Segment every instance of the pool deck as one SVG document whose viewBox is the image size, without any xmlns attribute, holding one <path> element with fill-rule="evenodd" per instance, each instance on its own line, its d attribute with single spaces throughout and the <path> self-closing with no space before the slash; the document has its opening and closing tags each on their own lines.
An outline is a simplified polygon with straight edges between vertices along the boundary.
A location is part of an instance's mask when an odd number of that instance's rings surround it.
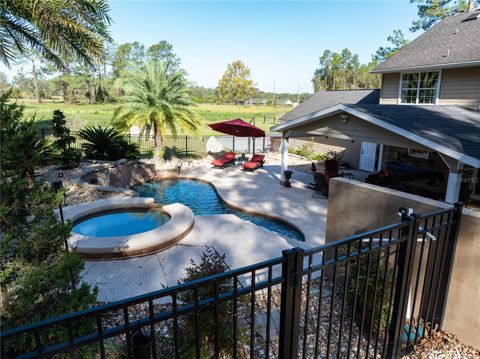
<svg viewBox="0 0 480 359">
<path fill-rule="evenodd" d="M 305 242 L 290 241 L 290 245 L 301 247 L 305 249 L 324 244 L 325 236 L 327 210 L 328 200 L 305 185 L 311 176 L 299 172 L 294 174 L 295 179 L 291 181 L 292 187 L 287 189 L 279 184 L 279 166 L 269 165 L 254 172 L 244 172 L 238 167 L 231 166 L 224 169 L 215 169 L 208 165 L 182 168 L 181 178 L 189 178 L 203 180 L 213 184 L 221 198 L 234 207 L 281 219 L 297 227 L 305 235 Z"/>
<path fill-rule="evenodd" d="M 195 224 L 192 231 L 176 245 L 165 250 L 154 254 L 126 259 L 97 261 L 85 260 L 85 268 L 82 274 L 84 281 L 99 288 L 98 300 L 106 302 L 115 301 L 161 289 L 170 286 L 176 285 L 179 279 L 185 276 L 185 267 L 190 266 L 192 259 L 198 263 L 206 246 L 211 246 L 220 253 L 226 255 L 226 262 L 230 268 L 238 268 L 280 256 L 282 251 L 292 246 L 282 237 L 250 222 L 242 220 L 231 214 L 223 215 L 201 216 L 195 217 Z"/>
<path fill-rule="evenodd" d="M 305 186 L 310 176 L 297 172 L 293 176 L 301 180 L 292 180 L 292 188 L 284 188 L 279 183 L 279 167 L 275 165 L 268 165 L 254 173 L 244 172 L 238 167 L 229 167 L 224 170 L 214 169 L 206 161 L 200 165 L 182 167 L 181 177 L 207 181 L 214 185 L 219 195 L 230 205 L 246 210 L 278 218 L 288 222 L 301 230 L 305 237 L 305 242 L 286 239 L 273 232 L 230 214 L 205 216 L 195 216 L 195 221 L 192 231 L 176 245 L 158 253 L 129 259 L 97 261 L 86 261 L 83 278 L 86 282 L 99 287 L 98 301 L 114 301 L 175 285 L 185 274 L 185 267 L 191 266 L 191 260 L 198 262 L 206 246 L 212 246 L 220 253 L 226 255 L 226 262 L 231 269 L 253 264 L 262 261 L 281 256 L 282 250 L 297 246 L 307 248 L 324 244 L 327 208 L 327 200 Z"/>
</svg>

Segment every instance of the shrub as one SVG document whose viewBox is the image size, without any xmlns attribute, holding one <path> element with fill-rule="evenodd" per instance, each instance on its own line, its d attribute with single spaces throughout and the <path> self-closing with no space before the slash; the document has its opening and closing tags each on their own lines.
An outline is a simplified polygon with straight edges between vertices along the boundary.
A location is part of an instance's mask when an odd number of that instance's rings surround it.
<svg viewBox="0 0 480 359">
<path fill-rule="evenodd" d="M 52 124 L 53 122 L 53 132 L 55 139 L 54 144 L 60 152 L 60 159 L 62 163 L 65 168 L 74 168 L 79 166 L 80 161 L 82 153 L 81 150 L 70 147 L 76 141 L 75 137 L 70 135 L 70 130 L 67 128 L 64 114 L 59 110 L 54 110 L 53 115 Z"/>
<path fill-rule="evenodd" d="M 2 235 L 0 243 L 1 265 L 0 276 L 2 324 L 4 329 L 28 324 L 36 321 L 86 308 L 96 302 L 96 290 L 81 281 L 81 274 L 84 264 L 81 258 L 75 253 L 66 253 L 63 242 L 70 236 L 71 223 L 60 223 L 54 210 L 62 200 L 62 194 L 54 192 L 49 185 L 42 183 L 29 184 L 23 179 L 6 180 L 2 177 L 0 213 L 0 224 Z M 33 350 L 31 338 L 6 343 L 7 354 L 13 356 L 25 350 Z M 42 334 L 41 341 L 47 345 L 51 341 L 68 339 L 65 332 L 51 330 Z M 88 320 L 76 323 L 74 330 L 80 333 L 95 327 Z"/>
<path fill-rule="evenodd" d="M 188 151 L 184 149 L 173 146 L 172 147 L 164 146 L 163 148 L 163 152 L 162 156 L 164 160 L 169 160 L 173 157 L 182 158 L 192 157 L 195 155 L 190 151 Z"/>
<path fill-rule="evenodd" d="M 313 151 L 314 147 L 313 143 L 309 143 L 302 146 L 298 149 L 289 149 L 289 152 L 306 158 L 312 161 L 323 161 L 326 159 L 325 154 Z"/>
<path fill-rule="evenodd" d="M 191 281 L 225 272 L 228 268 L 225 262 L 225 254 L 221 255 L 211 247 L 206 247 L 199 262 L 192 261 L 191 267 L 186 268 L 186 276 L 179 281 L 182 282 Z M 233 356 L 233 307 L 231 302 L 225 302 L 217 305 L 218 327 L 219 338 L 218 343 L 220 357 L 228 358 Z M 198 312 L 200 347 L 200 358 L 213 358 L 215 338 L 215 323 L 214 306 L 210 305 Z M 182 358 L 195 358 L 195 313 L 179 317 L 178 323 L 179 329 L 179 350 Z M 242 319 L 248 316 L 248 312 L 245 298 L 239 297 L 237 304 L 237 319 L 238 346 L 243 348 L 248 342 L 249 327 L 247 322 Z M 202 301 L 215 295 L 215 285 L 212 283 L 198 287 L 198 299 Z M 160 350 L 161 357 L 173 357 L 172 335 L 169 336 Z M 178 295 L 178 301 L 184 305 L 196 303 L 193 291 L 185 291 Z M 217 283 L 217 288 L 219 295 L 233 290 L 232 279 Z"/>
<path fill-rule="evenodd" d="M 365 253 L 358 257 L 357 261 L 352 261 L 350 266 L 347 291 L 347 301 L 352 311 L 355 307 L 355 315 L 354 319 L 358 327 L 361 327 L 363 322 L 364 333 L 371 333 L 375 336 L 378 332 L 383 331 L 388 324 L 390 304 L 390 292 L 391 288 L 394 284 L 393 277 L 393 267 L 386 262 L 391 258 L 387 258 L 385 250 L 380 251 L 371 251 L 369 256 Z M 340 254 L 346 254 L 346 248 L 339 249 Z M 369 243 L 362 243 L 362 250 L 366 249 Z M 352 248 L 350 252 L 354 253 L 359 248 Z M 373 310 L 370 306 L 375 302 Z M 387 263 L 387 271 L 384 269 Z M 361 315 L 365 307 L 365 312 Z M 357 287 L 354 286 L 357 281 Z M 355 274 L 358 273 L 358 278 Z"/>
<path fill-rule="evenodd" d="M 27 178 L 32 181 L 35 176 L 35 169 L 47 163 L 49 153 L 51 148 L 51 144 L 39 136 L 39 130 L 33 119 L 25 120 L 23 117 L 24 106 L 20 106 L 15 103 L 8 103 L 11 91 L 0 94 L 0 122 L 1 164 L 1 175 L 7 177 L 16 177 Z"/>
<path fill-rule="evenodd" d="M 89 126 L 79 132 L 79 136 L 87 142 L 81 145 L 88 159 L 101 160 L 117 160 L 122 158 L 135 159 L 140 157 L 140 153 L 137 145 L 133 143 L 128 143 L 117 130 L 111 127 L 105 127 L 107 128 Z"/>
</svg>

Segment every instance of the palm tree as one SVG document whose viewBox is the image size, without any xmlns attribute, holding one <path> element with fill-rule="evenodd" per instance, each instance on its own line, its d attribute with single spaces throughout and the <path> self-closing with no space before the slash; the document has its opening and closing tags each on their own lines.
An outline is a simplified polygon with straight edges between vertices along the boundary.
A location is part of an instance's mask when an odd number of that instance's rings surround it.
<svg viewBox="0 0 480 359">
<path fill-rule="evenodd" d="M 111 19 L 108 14 L 109 9 L 108 0 L 0 0 L 0 60 L 8 67 L 18 53 L 23 55 L 29 47 L 36 51 L 60 68 L 66 69 L 65 59 L 80 60 L 93 67 L 95 62 L 101 59 L 104 52 L 104 41 L 111 41 L 108 30 Z"/>
<path fill-rule="evenodd" d="M 117 108 L 114 113 L 114 124 L 122 130 L 126 130 L 135 125 L 146 128 L 148 133 L 153 127 L 154 135 L 155 157 L 159 158 L 163 145 L 163 141 L 167 131 L 176 137 L 180 129 L 188 133 L 197 132 L 200 124 L 192 108 L 194 104 L 188 96 L 185 72 L 181 70 L 172 71 L 171 63 L 154 59 L 141 66 L 137 66 L 129 72 L 125 80 L 126 86 L 126 104 Z"/>
</svg>

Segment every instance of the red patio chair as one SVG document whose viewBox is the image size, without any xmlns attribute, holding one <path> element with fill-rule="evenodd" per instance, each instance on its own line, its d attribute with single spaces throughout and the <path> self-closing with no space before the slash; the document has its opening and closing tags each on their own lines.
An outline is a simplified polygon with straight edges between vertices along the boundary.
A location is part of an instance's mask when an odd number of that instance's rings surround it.
<svg viewBox="0 0 480 359">
<path fill-rule="evenodd" d="M 217 168 L 223 168 L 227 166 L 227 165 L 234 164 L 235 162 L 235 153 L 231 152 L 224 154 L 224 156 L 222 158 L 216 159 L 210 163 L 212 165 Z"/>
<path fill-rule="evenodd" d="M 263 167 L 265 155 L 253 155 L 251 159 L 247 162 L 242 165 L 243 169 L 246 170 L 254 171 L 259 168 L 262 167 Z"/>
</svg>

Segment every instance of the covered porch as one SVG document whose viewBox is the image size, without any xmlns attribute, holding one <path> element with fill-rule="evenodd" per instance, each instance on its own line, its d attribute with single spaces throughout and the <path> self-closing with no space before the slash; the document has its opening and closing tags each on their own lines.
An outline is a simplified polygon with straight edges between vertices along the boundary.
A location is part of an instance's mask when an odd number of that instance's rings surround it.
<svg viewBox="0 0 480 359">
<path fill-rule="evenodd" d="M 444 112 L 440 114 L 425 107 L 376 105 L 372 106 L 344 105 L 336 105 L 324 110 L 275 126 L 272 130 L 281 132 L 281 173 L 288 169 L 288 155 L 290 142 L 297 147 L 299 142 L 312 143 L 317 148 L 332 148 L 342 154 L 340 164 L 365 172 L 367 180 L 374 181 L 376 177 L 387 173 L 391 177 L 388 182 L 370 183 L 379 184 L 410 193 L 451 203 L 473 199 L 480 199 L 480 185 L 478 181 L 478 170 L 480 161 L 476 153 L 480 148 L 480 112 L 467 110 L 457 115 L 469 115 L 473 120 L 462 118 L 458 127 L 452 131 L 450 122 L 456 118 L 447 118 Z M 429 121 L 420 122 L 429 115 Z M 384 111 L 389 111 L 385 117 L 381 116 Z M 430 120 L 436 116 L 437 123 Z"/>
</svg>

